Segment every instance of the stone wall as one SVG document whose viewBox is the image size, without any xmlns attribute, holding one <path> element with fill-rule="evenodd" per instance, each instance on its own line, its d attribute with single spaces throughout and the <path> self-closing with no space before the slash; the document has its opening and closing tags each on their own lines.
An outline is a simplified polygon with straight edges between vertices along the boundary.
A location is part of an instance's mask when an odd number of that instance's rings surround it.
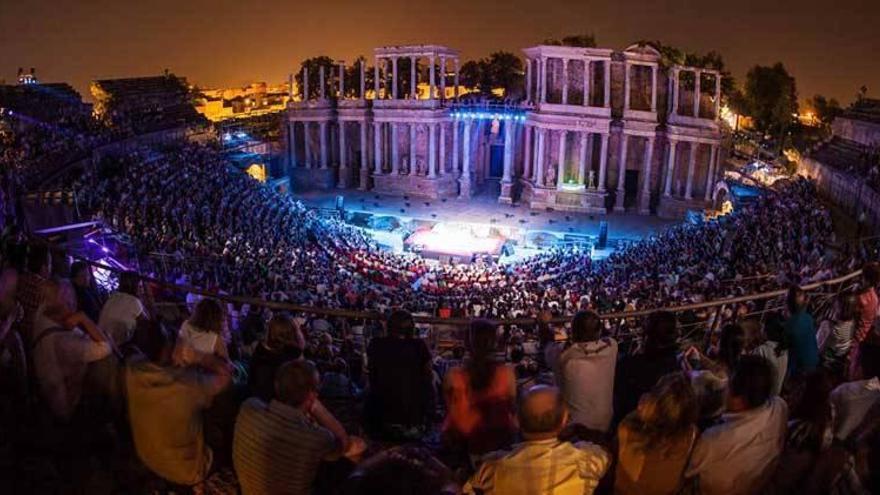
<svg viewBox="0 0 880 495">
<path fill-rule="evenodd" d="M 822 163 L 812 158 L 803 158 L 798 165 L 798 174 L 812 179 L 816 181 L 820 193 L 855 218 L 864 211 L 867 224 L 874 230 L 880 228 L 880 194 L 872 189 L 860 178 L 833 168 Z"/>
<path fill-rule="evenodd" d="M 833 135 L 869 146 L 880 146 L 880 123 L 877 123 L 843 117 L 837 117 L 832 124 Z"/>
</svg>

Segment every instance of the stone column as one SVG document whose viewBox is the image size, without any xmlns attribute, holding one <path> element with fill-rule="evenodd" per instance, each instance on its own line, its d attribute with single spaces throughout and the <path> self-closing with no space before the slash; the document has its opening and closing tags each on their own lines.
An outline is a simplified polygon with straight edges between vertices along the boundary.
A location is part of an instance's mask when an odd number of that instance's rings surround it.
<svg viewBox="0 0 880 495">
<path fill-rule="evenodd" d="M 294 121 L 289 123 L 288 137 L 289 139 L 289 164 L 290 168 L 294 168 L 297 166 L 296 151 L 295 126 L 296 122 Z"/>
<path fill-rule="evenodd" d="M 532 62 L 531 58 L 526 58 L 526 101 L 529 102 L 533 101 L 532 98 Z"/>
<path fill-rule="evenodd" d="M 610 108 L 611 78 L 611 60 L 609 59 L 604 61 L 604 108 Z"/>
<path fill-rule="evenodd" d="M 324 100 L 326 97 L 325 69 L 324 66 L 319 66 L 319 95 L 321 100 Z"/>
<path fill-rule="evenodd" d="M 409 126 L 409 164 L 408 175 L 417 175 L 416 160 L 416 136 L 417 132 L 416 126 L 418 125 L 412 122 Z"/>
<path fill-rule="evenodd" d="M 606 189 L 607 163 L 609 135 L 608 133 L 601 133 L 600 164 L 598 190 L 603 193 Z"/>
<path fill-rule="evenodd" d="M 398 71 L 397 56 L 391 57 L 392 65 L 392 99 L 398 99 Z"/>
<path fill-rule="evenodd" d="M 378 100 L 380 97 L 380 69 L 379 64 L 381 59 L 378 57 L 375 58 L 374 75 L 374 93 L 375 91 L 374 99 Z"/>
<path fill-rule="evenodd" d="M 410 97 L 413 99 L 418 99 L 417 84 L 417 61 L 416 57 L 412 56 L 410 58 L 410 83 L 411 93 Z"/>
<path fill-rule="evenodd" d="M 722 77 L 720 73 L 716 73 L 715 76 L 716 85 L 715 92 L 714 118 L 714 120 L 718 120 L 720 116 L 721 87 Z"/>
<path fill-rule="evenodd" d="M 547 83 L 546 78 L 546 68 L 547 60 L 543 56 L 539 59 L 540 65 L 540 78 L 539 82 L 540 88 L 540 103 L 546 103 L 546 87 Z"/>
<path fill-rule="evenodd" d="M 309 137 L 309 133 L 310 121 L 303 121 L 304 148 L 304 164 L 303 164 L 306 168 L 310 168 L 314 165 L 311 159 L 311 146 Z"/>
<path fill-rule="evenodd" d="M 398 124 L 395 122 L 391 122 L 391 137 L 390 141 L 392 166 L 391 167 L 391 174 L 396 176 L 400 173 L 399 146 Z"/>
<path fill-rule="evenodd" d="M 454 79 L 454 97 L 457 102 L 459 95 L 459 75 L 460 63 L 458 58 L 454 58 L 454 72 L 455 70 Z"/>
<path fill-rule="evenodd" d="M 718 149 L 718 145 L 711 145 L 711 149 L 709 165 L 707 169 L 707 175 L 705 187 L 704 201 L 709 201 L 711 197 L 712 189 L 714 185 L 714 176 L 716 172 Z"/>
<path fill-rule="evenodd" d="M 657 85 L 658 69 L 657 65 L 652 65 L 652 70 L 651 103 L 651 112 L 657 112 Z"/>
<path fill-rule="evenodd" d="M 460 148 L 459 141 L 461 132 L 458 120 L 452 120 L 452 160 L 451 171 L 454 176 L 460 172 L 459 166 L 461 162 L 460 159 Z"/>
<path fill-rule="evenodd" d="M 512 177 L 513 159 L 513 153 L 515 145 L 514 136 L 514 125 L 512 119 L 504 122 L 505 129 L 504 154 L 503 179 L 502 177 L 502 182 L 511 182 Z"/>
<path fill-rule="evenodd" d="M 618 167 L 617 191 L 614 210 L 617 211 L 624 211 L 624 205 L 625 187 L 624 187 L 628 148 L 628 136 L 625 134 L 621 134 L 622 139 L 621 144 L 621 150 Z"/>
<path fill-rule="evenodd" d="M 650 214 L 651 182 L 652 174 L 654 139 L 653 137 L 648 137 L 645 150 L 643 171 L 644 169 L 644 175 L 640 203 L 640 214 Z"/>
<path fill-rule="evenodd" d="M 679 74 L 680 72 L 678 68 L 673 68 L 673 85 L 672 98 L 673 100 L 671 114 L 673 115 L 677 115 L 678 108 L 679 104 Z"/>
<path fill-rule="evenodd" d="M 678 144 L 676 140 L 669 140 L 669 150 L 664 189 L 664 196 L 667 197 L 671 196 L 672 183 L 674 175 L 676 160 L 676 148 Z"/>
<path fill-rule="evenodd" d="M 558 154 L 557 175 L 557 189 L 561 190 L 565 182 L 566 152 L 566 144 L 567 132 L 564 130 L 559 131 Z"/>
<path fill-rule="evenodd" d="M 590 59 L 586 59 L 582 62 L 584 62 L 583 87 L 583 106 L 588 107 L 590 103 L 589 99 L 591 83 L 590 63 Z"/>
<path fill-rule="evenodd" d="M 428 152 L 429 153 L 428 160 L 428 177 L 432 178 L 436 177 L 436 167 L 437 163 L 436 156 L 437 152 L 436 145 L 436 123 L 429 123 L 427 129 L 429 133 Z"/>
<path fill-rule="evenodd" d="M 445 175 L 446 171 L 445 169 L 447 161 L 446 156 L 446 122 L 440 124 L 439 149 L 439 175 Z"/>
<path fill-rule="evenodd" d="M 630 95 L 631 91 L 630 88 L 631 82 L 630 84 L 631 69 L 632 65 L 628 62 L 625 62 L 624 90 L 624 110 L 630 110 Z"/>
<path fill-rule="evenodd" d="M 347 169 L 347 161 L 345 129 L 345 121 L 339 121 L 339 163 L 340 170 Z"/>
<path fill-rule="evenodd" d="M 441 101 L 445 101 L 446 97 L 445 95 L 446 85 L 446 57 L 441 55 L 440 60 L 440 76 L 441 74 L 440 83 L 440 97 Z"/>
<path fill-rule="evenodd" d="M 470 134 L 472 122 L 470 119 L 465 119 L 463 127 L 463 134 L 462 138 L 463 142 L 463 162 L 462 175 L 460 179 L 460 197 L 469 198 L 471 193 L 471 155 Z"/>
<path fill-rule="evenodd" d="M 526 180 L 531 180 L 532 162 L 532 128 L 530 125 L 526 124 L 524 128 L 524 136 L 523 171 L 522 178 Z"/>
<path fill-rule="evenodd" d="M 429 57 L 429 62 L 430 66 L 429 67 L 429 100 L 434 100 L 435 84 L 435 58 L 433 55 Z"/>
<path fill-rule="evenodd" d="M 580 140 L 578 160 L 578 176 L 577 181 L 579 186 L 585 187 L 587 159 L 587 152 L 588 132 L 580 132 Z"/>
<path fill-rule="evenodd" d="M 359 122 L 360 152 L 360 165 L 359 172 L 360 170 L 359 190 L 366 190 L 368 185 L 368 176 L 369 172 L 367 142 L 367 122 L 364 120 Z M 362 98 L 364 94 L 362 91 Z"/>
<path fill-rule="evenodd" d="M 365 75 L 366 68 L 365 65 L 365 58 L 360 60 L 359 67 L 359 98 L 363 100 L 366 98 L 365 93 L 365 82 L 366 84 Z"/>
<path fill-rule="evenodd" d="M 328 153 L 329 151 L 327 141 L 328 124 L 327 121 L 321 121 L 319 124 L 319 130 L 320 134 L 319 138 L 320 142 L 321 169 L 326 169 L 329 167 L 328 158 Z"/>
<path fill-rule="evenodd" d="M 695 76 L 695 92 L 693 105 L 694 111 L 694 117 L 699 118 L 700 99 L 701 93 L 701 71 L 698 70 L 694 72 Z"/>
<path fill-rule="evenodd" d="M 345 67 L 344 62 L 340 62 L 338 68 L 339 66 L 339 80 L 338 84 L 339 90 L 339 94 L 338 98 L 341 100 L 345 98 L 345 84 L 344 80 L 345 74 Z"/>
<path fill-rule="evenodd" d="M 562 79 L 563 83 L 562 92 L 562 99 L 561 103 L 564 105 L 568 105 L 568 59 L 563 57 L 562 62 Z"/>
<path fill-rule="evenodd" d="M 384 159 L 382 151 L 382 123 L 378 122 L 374 122 L 374 173 L 377 175 L 381 175 L 382 171 L 383 159 Z"/>
<path fill-rule="evenodd" d="M 544 175 L 544 166 L 545 138 L 546 130 L 542 128 L 537 128 L 536 131 L 538 132 L 537 136 L 538 142 L 537 142 L 535 171 L 536 183 L 538 187 L 543 187 L 545 178 Z"/>
<path fill-rule="evenodd" d="M 689 144 L 689 157 L 687 175 L 686 186 L 685 199 L 690 200 L 692 199 L 693 180 L 695 171 L 695 162 L 698 143 L 691 141 Z"/>
<path fill-rule="evenodd" d="M 304 66 L 302 69 L 303 87 L 303 96 L 302 101 L 309 101 L 309 85 L 308 68 Z"/>
</svg>

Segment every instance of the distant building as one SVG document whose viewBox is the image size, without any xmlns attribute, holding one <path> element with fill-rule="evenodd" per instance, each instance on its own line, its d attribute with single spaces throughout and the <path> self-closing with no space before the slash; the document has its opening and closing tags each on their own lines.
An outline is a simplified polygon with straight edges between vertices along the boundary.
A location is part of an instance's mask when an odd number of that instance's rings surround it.
<svg viewBox="0 0 880 495">
<path fill-rule="evenodd" d="M 185 78 L 177 77 L 171 73 L 159 76 L 116 79 L 94 81 L 89 88 L 95 101 L 95 114 L 112 128 L 130 131 L 139 134 L 181 126 L 205 124 L 205 119 L 195 110 L 192 94 Z"/>
<path fill-rule="evenodd" d="M 234 118 L 249 117 L 282 111 L 285 109 L 290 97 L 289 84 L 269 85 L 264 82 L 256 82 L 242 88 L 212 89 L 205 89 L 199 90 L 195 100 L 196 110 L 209 120 L 216 122 Z"/>
</svg>

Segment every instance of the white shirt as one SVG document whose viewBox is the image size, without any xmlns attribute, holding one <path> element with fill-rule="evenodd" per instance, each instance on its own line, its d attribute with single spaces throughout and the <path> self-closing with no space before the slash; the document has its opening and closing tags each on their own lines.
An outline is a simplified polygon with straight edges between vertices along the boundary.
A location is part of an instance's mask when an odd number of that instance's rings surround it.
<svg viewBox="0 0 880 495">
<path fill-rule="evenodd" d="M 34 338 L 39 340 L 33 350 L 34 367 L 41 392 L 52 412 L 59 418 L 69 418 L 77 408 L 81 395 L 88 364 L 111 355 L 111 346 L 105 342 L 96 342 L 78 329 L 57 331 L 40 338 L 43 333 L 60 326 L 43 315 L 41 306 L 34 320 Z"/>
<path fill-rule="evenodd" d="M 109 297 L 100 312 L 98 326 L 112 337 L 115 342 L 121 344 L 130 340 L 133 336 L 138 318 L 146 313 L 143 305 L 137 297 L 123 292 L 114 292 Z"/>
<path fill-rule="evenodd" d="M 463 490 L 464 494 L 475 494 L 477 490 L 486 495 L 591 495 L 610 464 L 610 456 L 603 448 L 588 442 L 571 443 L 559 441 L 555 439 L 529 441 L 514 445 L 511 451 L 496 452 L 487 456 L 480 468 L 466 484 Z"/>
<path fill-rule="evenodd" d="M 830 395 L 833 414 L 833 428 L 835 439 L 845 440 L 860 424 L 871 407 L 880 401 L 880 380 L 875 377 L 870 379 L 844 383 L 835 388 Z"/>
<path fill-rule="evenodd" d="M 570 412 L 571 422 L 580 424 L 599 431 L 608 431 L 613 415 L 613 388 L 618 350 L 618 343 L 610 337 L 598 341 L 574 344 L 560 356 L 556 370 L 556 379 Z"/>
<path fill-rule="evenodd" d="M 767 341 L 753 350 L 751 354 L 757 355 L 763 357 L 769 361 L 773 367 L 774 377 L 773 394 L 776 396 L 780 395 L 786 376 L 788 368 L 788 351 L 784 349 L 781 353 L 777 354 L 776 349 L 779 344 L 771 341 Z"/>
<path fill-rule="evenodd" d="M 214 333 L 200 330 L 195 327 L 187 320 L 182 323 L 179 333 L 179 338 L 183 339 L 197 351 L 206 354 L 214 354 L 215 345 L 220 335 Z"/>
<path fill-rule="evenodd" d="M 763 406 L 741 413 L 731 413 L 722 415 L 722 423 L 706 430 L 698 440 L 685 474 L 687 478 L 699 477 L 700 493 L 704 495 L 746 495 L 758 493 L 774 471 L 784 444 L 788 413 L 787 403 L 779 397 L 773 397 Z"/>
</svg>

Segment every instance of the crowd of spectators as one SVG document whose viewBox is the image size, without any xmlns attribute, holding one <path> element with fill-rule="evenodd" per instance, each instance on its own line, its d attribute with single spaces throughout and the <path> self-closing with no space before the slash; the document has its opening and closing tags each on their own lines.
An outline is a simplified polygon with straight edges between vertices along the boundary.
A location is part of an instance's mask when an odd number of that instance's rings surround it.
<svg viewBox="0 0 880 495">
<path fill-rule="evenodd" d="M 76 182 L 84 208 L 130 239 L 139 252 L 165 252 L 171 279 L 204 289 L 218 297 L 179 293 L 126 271 L 110 295 L 98 288 L 90 264 L 70 261 L 16 234 L 4 235 L 0 263 L 0 362 L 2 366 L 0 448 L 8 474 L 26 465 L 19 451 L 52 457 L 56 476 L 80 489 L 90 486 L 86 474 L 128 458 L 133 462 L 114 482 L 122 492 L 353 494 L 379 493 L 554 494 L 583 493 L 869 493 L 880 489 L 880 333 L 876 328 L 880 266 L 866 263 L 858 286 L 843 291 L 825 311 L 799 286 L 854 270 L 864 261 L 839 248 L 830 217 L 809 181 L 787 181 L 725 217 L 707 223 L 679 225 L 594 263 L 585 252 L 554 250 L 519 262 L 437 266 L 415 255 L 384 252 L 364 232 L 339 220 L 324 218 L 229 167 L 214 148 L 188 145 L 104 162 Z M 730 306 L 724 313 L 669 312 L 659 308 L 757 292 L 789 286 L 785 309 L 750 318 L 756 304 Z M 412 314 L 471 317 L 461 345 L 448 352 L 429 345 Z M 223 293 L 312 306 L 313 311 L 291 313 L 225 301 Z M 0 476 L 0 492 L 39 492 L 27 476 Z M 330 316 L 323 309 L 372 310 L 385 321 Z M 605 312 L 650 309 L 649 317 L 607 319 Z M 535 324 L 499 326 L 493 319 L 533 316 Z M 695 324 L 711 333 L 696 343 L 681 333 Z M 154 301 L 168 295 L 183 303 L 172 311 Z M 118 459 L 94 458 L 105 441 Z M 36 429 L 47 441 L 44 451 L 28 435 Z"/>
<path fill-rule="evenodd" d="M 880 479 L 880 333 L 875 329 L 880 265 L 866 264 L 859 286 L 842 294 L 819 325 L 803 290 L 791 287 L 786 311 L 764 318 L 744 317 L 726 325 L 712 344 L 695 348 L 683 340 L 675 314 L 658 309 L 641 323 L 639 346 L 623 347 L 594 309 L 582 309 L 556 328 L 542 315 L 536 331 L 555 330 L 559 338 L 544 347 L 558 346 L 526 381 L 513 361 L 514 335 L 490 320 L 472 319 L 461 351 L 439 354 L 422 339 L 411 312 L 393 309 L 382 326 L 355 333 L 359 320 L 253 308 L 237 311 L 218 299 L 201 297 L 173 324 L 154 302 L 156 288 L 125 271 L 116 290 L 107 296 L 97 289 L 87 264 L 55 261 L 44 246 L 7 242 L 3 250 L 0 296 L 3 379 L 5 452 L 30 449 L 25 431 L 34 422 L 64 448 L 53 457 L 62 468 L 79 456 L 95 455 L 83 437 L 107 435 L 140 469 L 139 483 L 122 487 L 132 492 L 259 493 L 414 493 L 518 494 L 613 493 L 872 493 Z M 11 494 L 34 489 L 20 476 L 3 487 Z M 94 303 L 98 322 L 86 313 Z"/>
<path fill-rule="evenodd" d="M 700 302 L 825 279 L 853 269 L 850 258 L 831 248 L 836 242 L 829 212 L 818 202 L 813 184 L 798 180 L 779 187 L 729 215 L 712 222 L 679 225 L 612 254 L 608 259 L 595 263 L 585 251 L 555 249 L 514 263 L 433 264 L 412 253 L 395 254 L 379 248 L 363 230 L 336 219 L 322 218 L 291 197 L 271 190 L 229 167 L 215 149 L 191 145 L 151 160 L 111 165 L 84 179 L 78 197 L 106 224 L 132 237 L 139 251 L 165 253 L 177 277 L 200 287 L 224 289 L 227 293 L 334 308 L 382 311 L 399 306 L 415 312 L 434 312 L 442 308 L 457 316 L 501 318 L 533 315 L 545 309 L 560 315 L 571 314 L 581 307 L 592 306 L 600 310 L 647 309 Z"/>
</svg>

